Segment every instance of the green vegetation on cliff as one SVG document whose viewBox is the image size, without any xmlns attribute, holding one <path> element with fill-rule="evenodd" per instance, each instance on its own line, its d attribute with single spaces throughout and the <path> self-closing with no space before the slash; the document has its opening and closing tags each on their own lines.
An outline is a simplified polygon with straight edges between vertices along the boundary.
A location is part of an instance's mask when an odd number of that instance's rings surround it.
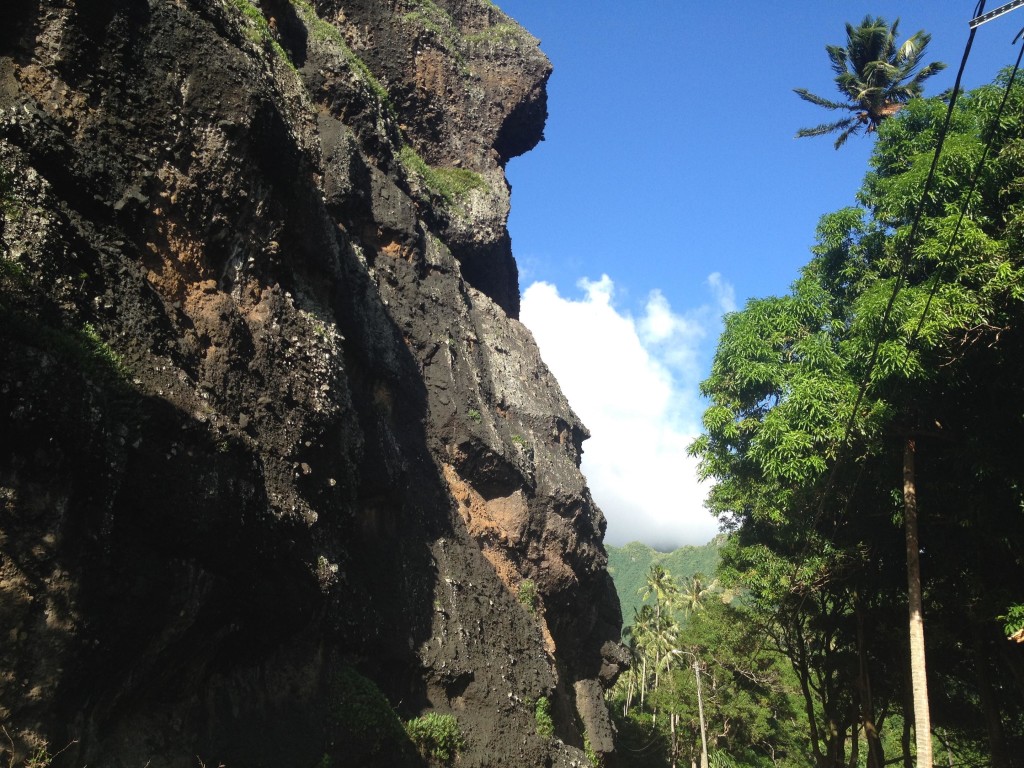
<svg viewBox="0 0 1024 768">
<path fill-rule="evenodd" d="M 417 177 L 430 192 L 438 196 L 449 205 L 466 198 L 472 190 L 486 187 L 486 182 L 480 174 L 470 170 L 461 168 L 434 166 L 429 165 L 411 146 L 406 145 L 401 148 L 401 159 L 406 170 Z"/>
</svg>

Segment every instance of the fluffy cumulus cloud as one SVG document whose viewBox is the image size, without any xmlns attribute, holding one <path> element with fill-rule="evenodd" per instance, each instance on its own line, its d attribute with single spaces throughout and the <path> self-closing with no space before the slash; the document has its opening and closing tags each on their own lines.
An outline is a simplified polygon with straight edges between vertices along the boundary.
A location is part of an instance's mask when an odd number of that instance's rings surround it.
<svg viewBox="0 0 1024 768">
<path fill-rule="evenodd" d="M 735 308 L 732 288 L 716 272 L 707 279 L 709 304 L 678 314 L 659 290 L 650 293 L 636 317 L 616 305 L 613 281 L 606 274 L 596 281 L 580 280 L 581 299 L 564 298 L 555 285 L 535 281 L 523 294 L 521 320 L 532 330 L 544 358 L 573 407 L 593 434 L 584 445 L 583 468 L 593 495 L 608 519 L 607 541 L 617 546 L 636 539 L 660 548 L 707 542 L 717 531 L 717 523 L 702 506 L 708 487 L 697 481 L 696 462 L 685 454 L 688 443 L 698 434 L 703 406 L 696 389 L 718 330 L 720 313 Z"/>
</svg>

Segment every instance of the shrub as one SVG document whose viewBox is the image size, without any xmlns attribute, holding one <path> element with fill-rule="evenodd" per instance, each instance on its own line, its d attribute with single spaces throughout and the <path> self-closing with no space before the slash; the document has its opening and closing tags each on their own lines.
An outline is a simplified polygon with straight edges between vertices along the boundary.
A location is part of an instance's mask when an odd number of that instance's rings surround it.
<svg viewBox="0 0 1024 768">
<path fill-rule="evenodd" d="M 423 757 L 449 763 L 466 746 L 457 721 L 453 715 L 432 712 L 409 721 L 405 724 L 406 732 Z"/>
<path fill-rule="evenodd" d="M 584 751 L 589 762 L 593 768 L 602 768 L 603 764 L 603 760 L 593 748 L 589 740 L 589 736 L 585 734 L 584 737 Z"/>
<path fill-rule="evenodd" d="M 350 666 L 342 665 L 333 670 L 330 681 L 330 711 L 335 724 L 346 743 L 351 757 L 355 760 L 383 762 L 387 760 L 394 764 L 407 764 L 402 753 L 403 734 L 402 725 L 386 698 L 377 686 Z"/>
<path fill-rule="evenodd" d="M 546 738 L 551 738 L 554 734 L 554 726 L 550 711 L 550 703 L 547 697 L 542 696 L 537 700 L 535 708 L 535 716 L 537 732 L 539 736 Z"/>
<path fill-rule="evenodd" d="M 532 613 L 537 609 L 538 597 L 535 582 L 530 579 L 524 579 L 520 584 L 518 590 L 518 596 L 519 602 L 523 605 Z"/>
</svg>

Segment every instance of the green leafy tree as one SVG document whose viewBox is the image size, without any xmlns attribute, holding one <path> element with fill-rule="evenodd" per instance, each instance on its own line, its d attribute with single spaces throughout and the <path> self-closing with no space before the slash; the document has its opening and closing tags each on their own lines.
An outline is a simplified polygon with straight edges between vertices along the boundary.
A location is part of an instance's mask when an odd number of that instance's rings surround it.
<svg viewBox="0 0 1024 768">
<path fill-rule="evenodd" d="M 628 717 L 621 714 L 621 707 L 613 707 L 624 742 L 621 758 L 625 766 L 642 765 L 646 768 L 692 763 L 704 764 L 705 743 L 711 765 L 730 759 L 744 766 L 788 766 L 805 765 L 800 736 L 803 727 L 799 710 L 793 707 L 798 691 L 794 679 L 785 666 L 784 658 L 766 645 L 754 619 L 746 610 L 714 601 L 675 632 L 673 649 L 665 658 L 661 685 L 648 694 L 648 711 L 632 710 Z"/>
<path fill-rule="evenodd" d="M 944 63 L 934 62 L 921 66 L 930 35 L 921 30 L 902 43 L 898 43 L 898 18 L 890 27 L 884 18 L 866 16 L 858 26 L 846 23 L 846 46 L 832 45 L 826 46 L 838 89 L 845 100 L 836 102 L 800 88 L 794 90 L 801 98 L 824 108 L 849 112 L 848 116 L 838 120 L 798 131 L 797 137 L 816 136 L 832 133 L 840 133 L 834 144 L 838 150 L 850 136 L 862 131 L 873 133 L 883 121 L 894 114 L 912 98 L 922 96 L 924 81 L 944 68 Z"/>
<path fill-rule="evenodd" d="M 704 393 L 709 398 L 704 435 L 692 445 L 704 472 L 718 480 L 708 503 L 736 533 L 723 553 L 726 582 L 745 589 L 745 601 L 773 643 L 789 660 L 801 688 L 812 756 L 818 766 L 856 764 L 863 746 L 869 767 L 888 763 L 886 723 L 899 730 L 904 763 L 928 764 L 929 756 L 910 748 L 910 689 L 906 679 L 907 550 L 921 556 L 923 610 L 929 614 L 929 675 L 942 682 L 931 691 L 932 721 L 951 755 L 987 740 L 989 764 L 1005 767 L 1021 738 L 1022 659 L 996 643 L 1007 608 L 1022 603 L 1022 559 L 1012 552 L 1024 538 L 1019 511 L 1024 500 L 1024 419 L 1006 405 L 1024 398 L 1024 247 L 1024 94 L 1015 86 L 999 113 L 1006 78 L 959 101 L 929 199 L 920 200 L 946 105 L 939 101 L 912 100 L 883 126 L 857 206 L 824 217 L 813 257 L 787 296 L 753 300 L 743 311 L 729 316 Z M 911 511 L 908 496 L 920 499 L 921 541 L 906 543 L 901 531 Z M 910 438 L 917 449 L 910 494 L 900 493 Z"/>
</svg>

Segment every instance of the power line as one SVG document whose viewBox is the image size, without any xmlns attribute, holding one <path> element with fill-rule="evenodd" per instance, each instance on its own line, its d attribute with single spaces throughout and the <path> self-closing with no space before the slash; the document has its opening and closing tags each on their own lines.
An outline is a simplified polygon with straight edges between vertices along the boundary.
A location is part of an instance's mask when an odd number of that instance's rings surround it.
<svg viewBox="0 0 1024 768">
<path fill-rule="evenodd" d="M 874 343 L 866 372 L 844 433 L 843 444 L 848 441 L 854 425 L 857 411 L 870 384 L 872 374 L 877 363 L 878 355 L 886 334 L 896 300 L 905 283 L 924 211 L 928 202 L 932 184 L 960 91 L 962 78 L 971 50 L 976 32 L 976 27 L 971 29 L 964 51 L 950 98 L 944 123 L 941 128 L 929 171 L 918 206 L 912 221 L 911 230 L 905 246 L 892 292 L 884 310 L 876 339 Z M 984 0 L 978 6 L 983 8 Z"/>
<path fill-rule="evenodd" d="M 945 120 L 941 129 L 921 198 L 914 216 L 909 237 L 901 259 L 900 267 L 890 296 L 884 309 L 878 333 L 874 342 L 866 371 L 845 428 L 837 456 L 825 488 L 819 509 L 819 519 L 827 495 L 835 481 L 835 474 L 848 444 L 856 421 L 856 415 L 871 382 L 871 376 L 876 366 L 881 345 L 885 337 L 895 303 L 905 281 L 924 209 L 928 202 L 930 190 L 941 153 L 953 115 L 963 76 L 976 33 L 976 28 L 971 28 L 950 98 Z M 978 3 L 975 16 L 983 10 L 984 0 Z"/>
<path fill-rule="evenodd" d="M 964 196 L 964 202 L 946 250 L 938 265 L 922 314 L 907 344 L 907 360 L 911 353 L 911 348 L 921 332 L 933 300 L 941 283 L 941 279 L 948 264 L 947 259 L 951 253 L 979 179 L 981 171 L 986 163 L 992 145 L 1000 130 L 1000 119 L 1007 103 L 1024 55 L 1024 45 L 1022 45 L 1005 89 L 1003 97 L 993 121 L 993 128 L 987 140 L 981 157 L 972 172 L 971 181 L 968 190 Z M 1020 39 L 1022 33 L 1018 33 L 1014 43 Z M 1024 0 L 1019 0 L 1018 5 L 1024 5 Z"/>
</svg>

